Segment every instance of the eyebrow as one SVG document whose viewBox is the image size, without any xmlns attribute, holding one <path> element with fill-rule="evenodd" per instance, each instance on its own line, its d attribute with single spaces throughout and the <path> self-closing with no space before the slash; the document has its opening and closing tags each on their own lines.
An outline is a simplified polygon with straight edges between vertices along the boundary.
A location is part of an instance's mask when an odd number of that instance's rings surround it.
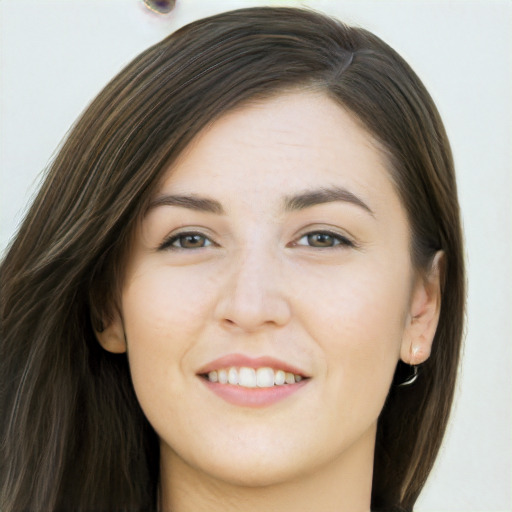
<svg viewBox="0 0 512 512">
<path fill-rule="evenodd" d="M 176 206 L 198 211 L 217 214 L 221 215 L 225 213 L 223 207 L 218 201 L 208 198 L 191 195 L 163 195 L 150 202 L 147 211 L 160 206 Z"/>
<path fill-rule="evenodd" d="M 330 187 L 305 192 L 297 195 L 289 196 L 285 199 L 285 211 L 292 211 L 301 210 L 321 204 L 340 201 L 353 204 L 361 208 L 373 216 L 374 216 L 374 212 L 370 208 L 365 202 L 353 193 L 346 189 L 341 187 Z"/>
<path fill-rule="evenodd" d="M 308 191 L 294 195 L 287 196 L 284 201 L 284 211 L 288 212 L 301 210 L 321 204 L 340 201 L 353 204 L 361 208 L 373 216 L 373 212 L 367 204 L 357 196 L 345 188 L 339 187 L 331 187 Z M 175 206 L 203 212 L 211 213 L 221 215 L 226 214 L 220 202 L 209 198 L 192 195 L 162 195 L 150 202 L 147 211 L 162 206 Z"/>
</svg>

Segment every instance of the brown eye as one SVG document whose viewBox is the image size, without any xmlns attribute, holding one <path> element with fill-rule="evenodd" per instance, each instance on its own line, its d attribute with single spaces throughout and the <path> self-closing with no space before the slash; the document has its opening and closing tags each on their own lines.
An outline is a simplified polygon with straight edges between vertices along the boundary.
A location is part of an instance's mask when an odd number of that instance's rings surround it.
<svg viewBox="0 0 512 512">
<path fill-rule="evenodd" d="M 197 248 L 205 246 L 206 240 L 202 235 L 194 234 L 187 235 L 179 236 L 178 240 L 182 248 Z"/>
<path fill-rule="evenodd" d="M 159 248 L 160 250 L 165 249 L 197 249 L 202 248 L 213 245 L 212 241 L 201 233 L 181 233 L 171 237 L 165 241 Z"/>
<path fill-rule="evenodd" d="M 330 248 L 338 246 L 353 246 L 354 244 L 344 236 L 338 234 L 327 232 L 312 232 L 301 237 L 297 244 L 297 245 L 308 246 L 315 248 Z"/>
<path fill-rule="evenodd" d="M 317 233 L 315 234 L 311 234 L 307 236 L 308 244 L 312 246 L 319 247 L 331 247 L 335 244 L 335 240 L 333 236 L 325 233 Z"/>
</svg>

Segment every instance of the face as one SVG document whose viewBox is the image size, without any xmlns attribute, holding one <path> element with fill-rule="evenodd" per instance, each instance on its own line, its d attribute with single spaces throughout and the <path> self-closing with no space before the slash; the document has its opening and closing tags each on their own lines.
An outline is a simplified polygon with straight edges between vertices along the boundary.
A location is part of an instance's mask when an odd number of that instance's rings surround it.
<svg viewBox="0 0 512 512">
<path fill-rule="evenodd" d="M 341 464 L 355 453 L 372 453 L 377 418 L 382 409 L 400 353 L 409 350 L 418 285 L 410 260 L 408 221 L 389 177 L 385 161 L 369 135 L 343 109 L 321 93 L 295 92 L 241 108 L 225 115 L 197 137 L 166 174 L 139 228 L 127 263 L 119 316 L 99 340 L 111 351 L 127 350 L 135 390 L 144 412 L 161 439 L 163 465 L 180 466 L 230 482 L 258 485 L 284 481 L 309 472 Z"/>
</svg>

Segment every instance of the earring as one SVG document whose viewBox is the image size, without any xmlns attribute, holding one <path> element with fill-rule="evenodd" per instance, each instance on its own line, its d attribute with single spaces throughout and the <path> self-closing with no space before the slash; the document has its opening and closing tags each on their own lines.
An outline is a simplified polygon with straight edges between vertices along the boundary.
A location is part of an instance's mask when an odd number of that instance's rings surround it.
<svg viewBox="0 0 512 512">
<path fill-rule="evenodd" d="M 393 387 L 405 387 L 411 385 L 415 382 L 418 377 L 419 373 L 419 368 L 417 365 L 404 363 L 402 360 L 399 360 L 397 364 L 393 378 Z"/>
<path fill-rule="evenodd" d="M 411 366 L 412 370 L 413 368 L 413 373 L 407 377 L 404 381 L 399 384 L 398 383 L 398 387 L 403 387 L 408 386 L 412 384 L 417 380 L 418 376 L 418 367 L 416 366 Z"/>
</svg>

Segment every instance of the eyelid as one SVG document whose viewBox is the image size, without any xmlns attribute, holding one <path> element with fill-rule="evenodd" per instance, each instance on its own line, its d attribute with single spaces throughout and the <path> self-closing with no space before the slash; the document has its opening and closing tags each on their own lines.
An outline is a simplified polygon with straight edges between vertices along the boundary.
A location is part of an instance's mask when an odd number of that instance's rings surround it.
<svg viewBox="0 0 512 512">
<path fill-rule="evenodd" d="M 341 248 L 352 247 L 356 248 L 357 246 L 356 242 L 350 237 L 346 235 L 330 229 L 325 229 L 320 228 L 316 229 L 310 229 L 307 231 L 300 234 L 293 243 L 294 246 L 310 247 L 316 249 L 328 249 Z M 320 234 L 327 235 L 332 237 L 339 242 L 332 246 L 328 247 L 317 247 L 305 244 L 299 244 L 298 242 L 304 238 L 316 234 Z"/>
<path fill-rule="evenodd" d="M 357 248 L 358 244 L 353 239 L 353 237 L 335 230 L 322 228 L 314 229 L 310 228 L 304 231 L 289 244 L 289 246 L 310 247 L 314 249 L 326 249 L 345 248 L 350 247 Z M 202 249 L 206 247 L 220 247 L 210 234 L 206 234 L 202 229 L 195 229 L 190 227 L 186 227 L 173 232 L 166 236 L 156 249 L 159 251 L 164 250 L 181 250 L 188 251 Z M 333 237 L 338 243 L 329 247 L 316 247 L 312 245 L 298 243 L 301 239 L 316 234 L 323 234 Z M 207 240 L 209 244 L 203 247 L 189 248 L 172 246 L 179 238 L 186 236 L 198 236 Z"/>
<path fill-rule="evenodd" d="M 206 234 L 202 231 L 197 229 L 185 228 L 182 230 L 174 231 L 164 238 L 161 244 L 157 247 L 157 251 L 168 250 L 180 250 L 189 251 L 201 249 L 212 246 L 214 247 L 218 245 L 211 236 Z M 179 247 L 171 245 L 181 237 L 185 236 L 199 236 L 205 239 L 211 243 L 204 247 L 191 248 Z"/>
</svg>

